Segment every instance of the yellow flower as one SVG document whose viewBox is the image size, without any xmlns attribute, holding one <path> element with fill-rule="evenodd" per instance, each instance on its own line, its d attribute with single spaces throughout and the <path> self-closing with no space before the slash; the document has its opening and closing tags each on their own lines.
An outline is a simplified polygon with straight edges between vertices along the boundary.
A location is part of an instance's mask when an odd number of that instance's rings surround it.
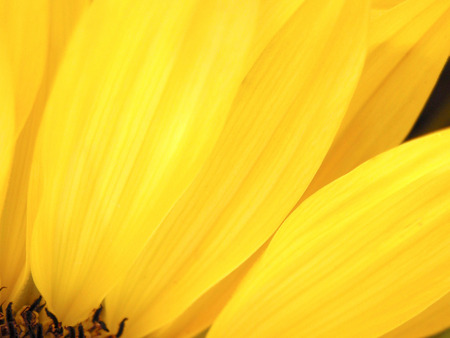
<svg viewBox="0 0 450 338">
<path fill-rule="evenodd" d="M 102 319 L 113 332 L 127 318 L 124 336 L 193 336 L 210 327 L 209 337 L 320 337 L 425 336 L 449 327 L 450 287 L 450 208 L 450 131 L 441 132 L 397 147 L 408 133 L 430 93 L 449 54 L 450 0 L 104 0 L 30 1 L 30 5 L 2 0 L 0 42 L 0 200 L 3 204 L 0 226 L 0 270 L 1 300 L 13 304 L 20 318 L 20 306 L 30 303 L 39 292 L 47 307 L 66 328 L 65 334 L 93 316 L 93 311 L 103 304 Z M 22 329 L 37 331 L 23 316 Z M 100 331 L 98 319 L 90 322 Z"/>
</svg>

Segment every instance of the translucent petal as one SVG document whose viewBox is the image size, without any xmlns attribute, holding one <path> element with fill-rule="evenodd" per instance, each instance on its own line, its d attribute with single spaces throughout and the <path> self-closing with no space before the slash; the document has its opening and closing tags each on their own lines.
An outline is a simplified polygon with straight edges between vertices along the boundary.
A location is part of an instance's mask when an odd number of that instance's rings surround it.
<svg viewBox="0 0 450 338">
<path fill-rule="evenodd" d="M 294 211 L 279 229 L 263 255 L 246 277 L 210 330 L 210 337 L 224 336 L 233 337 L 378 337 L 414 317 L 448 293 L 450 286 L 450 247 L 445 239 L 450 236 L 449 220 L 450 216 L 450 130 L 399 146 L 371 160 L 320 190 L 305 201 Z"/>
<path fill-rule="evenodd" d="M 56 79 L 44 116 L 34 160 L 38 177 L 30 189 L 32 209 L 37 211 L 31 242 L 31 267 L 34 280 L 51 308 L 65 323 L 72 324 L 87 317 L 136 258 L 150 235 L 192 180 L 214 144 L 223 125 L 233 98 L 243 77 L 243 68 L 255 25 L 257 9 L 255 0 L 242 1 L 230 0 L 147 1 L 95 0 L 71 41 Z"/>
<path fill-rule="evenodd" d="M 319 170 L 301 200 L 303 200 L 323 186 L 351 170 L 361 163 L 376 155 L 401 143 L 407 135 L 414 124 L 431 92 L 447 59 L 450 48 L 450 1 L 436 3 L 414 19 L 396 34 L 369 54 L 361 79 L 337 136 Z"/>
<path fill-rule="evenodd" d="M 383 336 L 383 338 L 396 338 L 419 337 L 428 337 L 438 333 L 450 327 L 450 294 L 448 294 L 443 297 L 431 305 L 415 317 Z"/>
<path fill-rule="evenodd" d="M 266 243 L 244 263 L 205 293 L 180 316 L 168 325 L 145 337 L 155 337 L 165 337 L 169 338 L 182 337 L 192 337 L 202 332 L 210 326 L 217 317 L 231 297 L 242 280 L 267 247 Z"/>
<path fill-rule="evenodd" d="M 305 0 L 260 0 L 260 5 L 257 22 L 257 30 L 255 34 L 253 45 L 250 52 L 249 62 L 252 66 L 256 58 L 260 55 L 262 50 L 266 47 L 268 43 L 296 11 Z"/>
<path fill-rule="evenodd" d="M 48 44 L 48 34 L 49 6 L 52 1 L 46 0 L 34 0 L 20 1 L 0 0 L 0 35 L 5 38 L 8 55 L 13 71 L 13 76 L 15 88 L 16 130 L 16 135 L 18 136 L 31 110 L 42 80 L 46 63 Z"/>
<path fill-rule="evenodd" d="M 374 0 L 372 3 L 371 22 L 369 32 L 369 43 L 372 49 L 373 48 L 390 39 L 412 21 L 417 19 L 423 12 L 427 11 L 430 7 L 441 4 L 448 4 L 449 0 L 386 0 Z M 426 20 L 422 22 L 426 27 L 427 23 Z"/>
<path fill-rule="evenodd" d="M 42 81 L 41 86 L 28 119 L 21 131 L 17 139 L 11 173 L 9 180 L 7 193 L 3 210 L 0 220 L 0 226 L 3 230 L 3 235 L 10 239 L 0 247 L 0 257 L 2 257 L 2 265 L 1 270 L 5 277 L 5 285 L 9 286 L 10 297 L 15 303 L 20 302 L 19 298 L 24 283 L 29 279 L 29 267 L 26 261 L 25 249 L 26 245 L 27 209 L 27 198 L 31 165 L 36 137 L 47 97 L 62 54 L 81 13 L 87 8 L 88 1 L 55 1 L 50 4 L 48 50 L 48 62 Z"/>
<path fill-rule="evenodd" d="M 13 156 L 15 135 L 14 96 L 14 87 L 12 70 L 7 56 L 5 52 L 5 45 L 0 38 L 0 127 L 0 213 L 3 208 L 3 204 L 8 184 L 8 180 Z M 0 258 L 3 263 L 3 254 L 2 249 L 10 240 L 4 231 L 4 227 L 0 226 Z M 0 269 L 0 286 L 6 286 L 8 276 L 4 274 L 3 269 Z M 8 288 L 0 293 L 0 304 L 11 292 Z"/>
<path fill-rule="evenodd" d="M 309 0 L 305 2 L 267 47 L 245 79 L 235 100 L 231 114 L 209 160 L 190 187 L 177 203 L 149 241 L 143 253 L 126 278 L 105 300 L 109 321 L 113 327 L 124 317 L 128 317 L 127 332 L 131 337 L 145 334 L 167 324 L 180 315 L 203 294 L 235 269 L 254 253 L 276 230 L 301 195 L 317 169 L 333 138 L 355 87 L 361 68 L 365 50 L 365 35 L 367 20 L 367 3 L 356 1 Z"/>
</svg>

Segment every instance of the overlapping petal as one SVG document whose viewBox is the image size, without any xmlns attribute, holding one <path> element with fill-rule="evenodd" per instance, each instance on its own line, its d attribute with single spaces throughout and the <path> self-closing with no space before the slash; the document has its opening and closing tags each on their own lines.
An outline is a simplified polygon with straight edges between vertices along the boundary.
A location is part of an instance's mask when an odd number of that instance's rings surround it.
<svg viewBox="0 0 450 338">
<path fill-rule="evenodd" d="M 440 3 L 448 3 L 448 0 L 372 0 L 371 23 L 369 33 L 369 45 L 373 48 L 377 47 L 378 45 L 391 38 L 400 31 L 412 21 L 417 19 L 417 18 L 432 7 Z M 423 27 L 427 27 L 427 20 L 422 20 Z"/>
<path fill-rule="evenodd" d="M 329 146 L 341 120 L 360 74 L 365 48 L 365 35 L 367 20 L 367 3 L 359 1 L 311 1 L 304 3 L 266 48 L 245 79 L 236 98 L 228 121 L 211 157 L 187 191 L 177 203 L 149 241 L 143 253 L 126 278 L 106 299 L 109 321 L 113 327 L 124 317 L 128 317 L 127 334 L 131 337 L 149 333 L 175 319 L 201 296 L 245 261 L 271 236 L 299 198 L 314 174 Z"/>
<path fill-rule="evenodd" d="M 450 129 L 398 147 L 365 163 L 353 171 L 323 188 L 306 200 L 284 223 L 274 237 L 260 260 L 249 273 L 210 331 L 210 336 L 257 337 L 311 336 L 318 337 L 375 337 L 386 333 L 417 315 L 449 292 L 450 284 L 450 248 L 444 239 L 450 236 Z"/>
<path fill-rule="evenodd" d="M 42 81 L 44 74 L 47 56 L 48 46 L 48 25 L 49 11 L 53 1 L 45 0 L 13 1 L 7 0 L 0 0 L 0 37 L 5 39 L 5 46 L 13 72 L 15 103 L 16 136 L 18 136 L 24 125 L 29 115 Z"/>
<path fill-rule="evenodd" d="M 447 294 L 427 308 L 415 317 L 383 336 L 383 338 L 396 338 L 419 337 L 429 337 L 442 331 L 450 327 L 450 294 Z"/>
<path fill-rule="evenodd" d="M 39 20 L 48 20 L 48 48 L 46 66 L 44 75 L 40 84 L 40 88 L 30 112 L 27 113 L 28 119 L 19 134 L 16 143 L 11 172 L 8 183 L 7 193 L 0 220 L 0 226 L 3 230 L 2 235 L 9 240 L 3 244 L 0 249 L 3 262 L 1 271 L 5 278 L 5 285 L 8 285 L 9 297 L 15 304 L 20 303 L 19 299 L 24 285 L 29 279 L 29 269 L 26 259 L 27 207 L 28 184 L 36 137 L 40 124 L 42 114 L 51 85 L 65 47 L 79 18 L 88 5 L 88 0 L 76 0 L 72 1 L 61 1 L 51 2 L 49 6 L 49 16 Z M 40 11 L 34 15 L 41 15 Z"/>
<path fill-rule="evenodd" d="M 5 51 L 3 40 L 0 39 L 0 127 L 0 208 L 2 208 L 8 184 L 8 180 L 13 156 L 15 136 L 14 96 L 14 86 L 12 69 Z M 0 257 L 4 257 L 4 253 L 2 249 L 8 244 L 9 240 L 4 231 L 4 228 L 0 226 Z M 0 286 L 4 286 L 6 277 L 2 269 L 0 272 Z M 0 302 L 4 301 L 5 297 L 10 293 L 10 290 L 4 290 L 0 295 Z"/>
<path fill-rule="evenodd" d="M 450 52 L 450 1 L 435 1 L 394 35 L 375 49 L 368 55 L 361 79 L 337 136 L 319 170 L 302 198 L 304 199 L 328 183 L 351 170 L 361 163 L 376 155 L 401 143 L 412 128 L 435 84 Z"/>
<path fill-rule="evenodd" d="M 197 333 L 212 324 L 257 259 L 256 265 L 212 331 L 212 335 L 290 335 L 368 335 L 407 336 L 411 333 L 432 334 L 447 326 L 449 276 L 441 272 L 449 268 L 449 251 L 438 239 L 448 235 L 447 185 L 449 132 L 427 138 L 380 156 L 310 197 L 284 224 L 260 262 L 266 244 L 307 188 L 328 150 L 328 155 L 303 198 L 377 153 L 398 144 L 412 125 L 449 54 L 450 0 L 373 0 L 369 36 L 369 54 L 360 83 L 355 87 L 363 65 L 369 0 L 195 0 L 179 1 L 135 0 L 96 0 L 91 12 L 83 20 L 67 53 L 65 47 L 79 18 L 92 0 L 57 1 L 33 0 L 28 3 L 0 1 L 0 54 L 0 115 L 0 257 L 2 261 L 0 284 L 10 286 L 0 296 L 15 299 L 30 275 L 25 248 L 28 243 L 34 278 L 51 309 L 68 325 L 84 319 L 106 294 L 108 324 L 115 325 L 124 317 L 129 317 L 127 336 L 183 336 Z M 35 154 L 35 141 L 49 93 L 50 97 Z M 307 319 L 308 327 L 299 325 L 298 316 Z M 424 264 L 412 265 L 413 258 Z"/>
<path fill-rule="evenodd" d="M 205 293 L 184 312 L 176 319 L 166 326 L 146 336 L 147 338 L 154 337 L 165 337 L 169 338 L 182 337 L 193 337 L 205 331 L 217 317 L 234 293 L 244 277 L 260 257 L 267 247 L 266 243 L 244 263 Z"/>
<path fill-rule="evenodd" d="M 130 1 L 100 0 L 94 2 L 82 21 L 68 48 L 48 102 L 38 140 L 30 190 L 30 208 L 36 213 L 31 242 L 31 269 L 37 286 L 51 308 L 66 323 L 72 324 L 84 319 L 134 261 L 150 235 L 194 177 L 216 140 L 225 120 L 234 95 L 241 81 L 248 55 L 246 51 L 252 40 L 258 1 L 211 0 L 165 1 L 149 0 Z"/>
<path fill-rule="evenodd" d="M 260 56 L 261 52 L 280 29 L 283 26 L 302 4 L 306 0 L 260 0 L 260 7 L 258 11 L 257 23 L 257 27 L 255 32 L 255 36 L 253 40 L 253 44 L 249 52 L 249 68 L 255 63 L 256 58 Z"/>
</svg>

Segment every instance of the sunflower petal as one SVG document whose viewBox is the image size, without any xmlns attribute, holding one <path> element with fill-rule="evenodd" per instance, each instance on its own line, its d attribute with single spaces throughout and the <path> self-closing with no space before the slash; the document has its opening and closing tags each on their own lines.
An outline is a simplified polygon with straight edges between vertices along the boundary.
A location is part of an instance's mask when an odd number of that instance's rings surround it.
<svg viewBox="0 0 450 338">
<path fill-rule="evenodd" d="M 248 274 L 210 331 L 210 336 L 255 337 L 284 336 L 313 337 L 376 337 L 388 332 L 421 312 L 447 293 L 450 288 L 450 247 L 445 239 L 449 237 L 450 201 L 450 130 L 400 146 L 371 160 L 322 189 L 301 204 L 279 229 L 260 260 Z"/>
<path fill-rule="evenodd" d="M 42 122 L 35 159 L 41 188 L 40 199 L 30 203 L 39 204 L 31 238 L 31 268 L 36 285 L 56 314 L 67 323 L 72 324 L 84 319 L 134 261 L 152 232 L 193 178 L 214 144 L 242 78 L 242 69 L 255 25 L 256 1 L 219 0 L 157 1 L 140 0 L 135 1 L 95 0 L 71 41 L 56 79 Z"/>
<path fill-rule="evenodd" d="M 92 0 L 67 0 L 65 1 L 51 1 L 49 9 L 50 13 L 49 18 L 49 44 L 48 60 L 46 70 L 46 80 L 52 82 L 65 52 L 67 44 L 71 37 L 74 29 L 77 25 L 81 16 L 86 12 Z"/>
<path fill-rule="evenodd" d="M 407 135 L 414 124 L 434 86 L 445 63 L 450 49 L 450 1 L 437 2 L 394 36 L 369 54 L 361 79 L 337 136 L 319 170 L 302 198 L 302 201 L 323 186 L 351 170 L 361 163 L 378 154 L 401 143 Z M 423 29 L 423 21 L 434 23 L 428 31 Z"/>
<path fill-rule="evenodd" d="M 368 9 L 367 3 L 356 1 L 307 0 L 267 47 L 245 79 L 235 100 L 230 117 L 212 155 L 188 190 L 177 203 L 149 241 L 144 252 L 132 268 L 128 276 L 105 300 L 110 324 L 115 326 L 124 316 L 128 317 L 127 331 L 130 336 L 137 336 L 153 331 L 175 319 L 203 294 L 249 258 L 276 230 L 305 189 L 323 158 L 333 138 L 350 99 L 362 67 L 365 50 L 365 37 Z"/>
<path fill-rule="evenodd" d="M 257 57 L 261 54 L 261 52 L 275 35 L 296 11 L 305 0 L 260 0 L 260 7 L 257 22 L 257 31 L 255 32 L 255 36 L 252 47 L 250 50 L 250 56 L 249 60 L 252 66 Z"/>
<path fill-rule="evenodd" d="M 0 38 L 0 127 L 0 212 L 3 208 L 3 204 L 8 184 L 8 180 L 13 156 L 15 136 L 14 101 L 13 75 L 7 55 L 4 54 L 5 50 L 3 42 Z M 5 231 L 4 227 L 0 225 L 0 255 L 2 262 L 2 269 L 0 269 L 0 287 L 6 284 L 9 276 L 3 271 L 4 255 L 3 248 L 8 244 L 9 238 L 5 235 Z M 11 290 L 7 289 L 0 292 L 0 303 L 4 301 Z"/>
<path fill-rule="evenodd" d="M 36 135 L 40 126 L 44 109 L 58 68 L 59 68 L 69 42 L 82 14 L 86 12 L 92 0 L 72 0 L 70 1 L 56 1 L 51 3 L 49 23 L 50 27 L 49 32 L 49 46 L 47 66 L 43 81 L 28 122 L 29 125 L 27 130 L 22 132 L 21 138 L 27 138 L 22 150 L 16 150 L 21 153 L 23 158 L 32 161 L 35 145 Z M 30 229 L 36 214 L 37 203 L 27 203 L 27 212 L 28 226 Z M 39 175 L 37 175 L 36 165 L 33 172 L 24 176 L 30 176 L 32 181 L 30 184 L 35 186 L 39 184 Z M 40 199 L 36 196 L 30 198 L 31 201 Z M 27 163 L 22 170 L 30 170 L 25 166 L 31 166 Z M 34 194 L 37 189 L 32 189 L 29 193 Z"/>
<path fill-rule="evenodd" d="M 165 337 L 169 338 L 182 337 L 193 337 L 210 327 L 213 322 L 222 310 L 244 277 L 255 263 L 261 256 L 267 247 L 266 243 L 244 263 L 205 293 L 180 316 L 165 327 L 147 336 L 147 338 L 154 337 Z"/>
<path fill-rule="evenodd" d="M 448 4 L 448 0 L 374 0 L 372 3 L 371 19 L 369 31 L 369 43 L 372 49 L 388 40 L 394 36 L 412 21 L 416 21 L 421 15 L 432 7 L 441 4 Z M 429 21 L 425 19 L 419 19 L 419 26 L 426 29 L 429 25 Z"/>
<path fill-rule="evenodd" d="M 412 319 L 383 336 L 382 338 L 396 338 L 419 337 L 429 337 L 442 331 L 450 327 L 450 294 L 447 294 L 427 308 L 422 312 Z"/>
<path fill-rule="evenodd" d="M 30 112 L 39 89 L 44 72 L 46 62 L 48 46 L 48 32 L 49 0 L 38 0 L 20 1 L 0 0 L 0 32 L 5 38 L 10 61 L 12 66 L 15 86 L 16 132 L 16 136 L 18 136 Z"/>
<path fill-rule="evenodd" d="M 40 125 L 42 114 L 51 84 L 62 54 L 79 17 L 87 7 L 88 1 L 75 0 L 77 1 L 55 1 L 50 4 L 48 55 L 48 66 L 42 80 L 41 87 L 38 93 L 29 117 L 17 139 L 11 173 L 9 180 L 8 188 L 4 206 L 0 221 L 0 225 L 3 229 L 2 235 L 10 239 L 1 246 L 2 268 L 2 273 L 9 276 L 4 285 L 8 285 L 11 300 L 17 303 L 23 285 L 29 277 L 29 269 L 25 255 L 27 224 L 27 202 L 28 186 L 36 136 Z"/>
</svg>

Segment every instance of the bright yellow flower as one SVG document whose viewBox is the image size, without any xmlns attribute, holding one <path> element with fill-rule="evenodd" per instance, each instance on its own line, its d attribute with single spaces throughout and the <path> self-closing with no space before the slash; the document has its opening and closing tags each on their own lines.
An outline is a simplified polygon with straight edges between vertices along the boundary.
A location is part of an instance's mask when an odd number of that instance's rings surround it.
<svg viewBox="0 0 450 338">
<path fill-rule="evenodd" d="M 127 318 L 124 336 L 193 336 L 210 327 L 209 337 L 320 337 L 425 336 L 449 327 L 450 287 L 450 208 L 450 130 L 399 146 L 416 120 L 450 52 L 450 0 L 94 0 L 30 0 L 30 4 L 1 0 L 0 49 L 0 200 L 3 204 L 0 226 L 0 268 L 1 300 L 14 305 L 24 333 L 40 326 L 19 314 L 39 293 L 68 334 L 80 323 L 102 329 L 92 312 L 103 304 L 101 318 L 113 332 Z M 41 320 L 47 327 L 51 321 L 42 311 Z"/>
</svg>

